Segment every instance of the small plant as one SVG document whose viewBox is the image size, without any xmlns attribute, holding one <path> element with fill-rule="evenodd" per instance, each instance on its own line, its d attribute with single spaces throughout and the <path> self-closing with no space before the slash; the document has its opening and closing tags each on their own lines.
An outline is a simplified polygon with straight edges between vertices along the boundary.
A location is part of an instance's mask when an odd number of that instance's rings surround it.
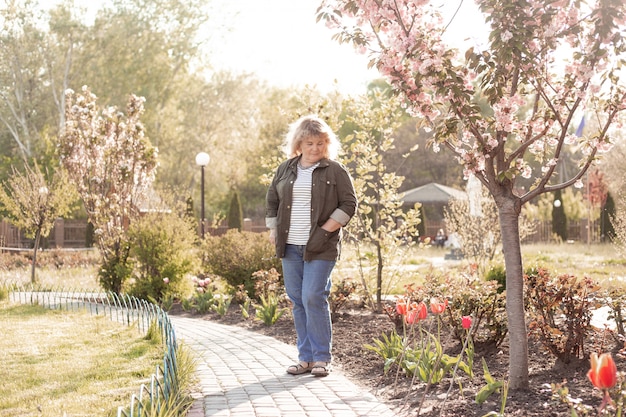
<svg viewBox="0 0 626 417">
<path fill-rule="evenodd" d="M 399 336 L 396 331 L 392 332 L 390 337 L 383 335 L 383 340 L 375 340 L 375 345 L 366 345 L 365 348 L 378 354 L 384 358 L 386 373 L 394 363 L 398 365 L 398 371 L 403 370 L 405 374 L 428 384 L 437 384 L 449 373 L 453 378 L 458 368 L 471 376 L 473 371 L 462 359 L 463 353 L 471 353 L 473 361 L 473 345 L 470 352 L 465 348 L 459 356 L 451 356 L 445 353 L 445 347 L 440 343 L 441 333 L 441 317 L 448 307 L 448 299 L 443 300 L 433 297 L 430 301 L 430 311 L 437 321 L 437 333 L 433 334 L 422 329 L 422 322 L 428 318 L 427 303 L 412 301 L 411 296 L 415 293 L 412 291 L 403 297 L 398 299 L 393 313 L 401 318 L 402 322 L 403 336 Z M 391 317 L 392 313 L 389 308 L 387 312 Z M 467 320 L 465 320 L 462 327 L 465 328 Z"/>
<path fill-rule="evenodd" d="M 207 290 L 203 292 L 197 292 L 194 297 L 193 304 L 197 312 L 202 314 L 210 312 L 215 302 L 215 298 L 214 294 L 211 290 Z"/>
<path fill-rule="evenodd" d="M 486 362 L 484 358 L 482 358 L 484 377 L 486 385 L 482 387 L 476 395 L 475 400 L 477 404 L 482 404 L 493 394 L 501 391 L 502 389 L 503 404 L 501 408 L 501 413 L 495 415 L 500 416 L 504 416 L 504 407 L 506 400 L 506 395 L 507 387 L 505 381 L 496 380 L 491 374 L 489 370 Z M 492 413 L 486 415 L 494 415 L 492 411 Z"/>
<path fill-rule="evenodd" d="M 619 281 L 614 281 L 610 278 L 606 287 L 602 294 L 602 302 L 608 306 L 610 310 L 609 310 L 607 319 L 615 322 L 617 334 L 624 338 L 626 335 L 624 324 L 626 321 L 626 312 L 624 308 L 626 305 L 626 288 L 623 282 Z"/>
<path fill-rule="evenodd" d="M 471 332 L 472 324 L 473 320 L 471 316 L 462 316 L 462 327 L 466 332 L 464 344 L 464 351 L 467 357 L 468 374 L 472 379 L 474 375 L 473 371 L 473 367 L 475 354 L 474 344 L 471 336 Z"/>
<path fill-rule="evenodd" d="M 251 299 L 247 298 L 249 299 L 246 300 L 241 304 L 240 305 L 241 314 L 243 319 L 246 320 L 250 317 L 249 308 L 250 310 L 251 303 Z"/>
<path fill-rule="evenodd" d="M 402 368 L 406 371 L 409 376 L 415 376 L 423 382 L 430 384 L 438 384 L 453 368 L 460 360 L 460 357 L 453 357 L 442 352 L 443 348 L 437 337 L 432 334 L 427 333 L 425 339 L 420 343 L 420 347 L 412 349 L 407 349 L 405 356 L 401 364 Z M 467 371 L 467 365 L 458 366 Z"/>
<path fill-rule="evenodd" d="M 266 326 L 270 326 L 276 323 L 284 313 L 288 309 L 284 308 L 280 308 L 279 304 L 279 297 L 274 294 L 270 294 L 266 297 L 261 294 L 261 303 L 256 305 L 255 304 L 256 311 L 256 315 L 257 319 L 261 320 Z"/>
<path fill-rule="evenodd" d="M 387 373 L 391 367 L 397 360 L 404 350 L 404 343 L 402 337 L 394 330 L 388 335 L 383 333 L 380 339 L 374 339 L 372 344 L 366 344 L 364 347 L 382 357 L 384 361 L 384 372 Z"/>
<path fill-rule="evenodd" d="M 333 288 L 329 296 L 329 301 L 331 312 L 331 317 L 336 316 L 340 309 L 344 307 L 358 288 L 357 282 L 351 279 L 340 280 Z"/>
<path fill-rule="evenodd" d="M 173 306 L 175 299 L 174 295 L 172 294 L 166 294 L 161 301 L 160 305 L 163 310 L 167 312 L 169 312 Z"/>
<path fill-rule="evenodd" d="M 260 270 L 256 271 L 252 274 L 252 278 L 254 281 L 254 292 L 260 301 L 263 296 L 267 298 L 270 294 L 279 294 L 282 292 L 281 287 L 280 275 L 274 267 L 268 270 Z"/>
<path fill-rule="evenodd" d="M 215 294 L 214 299 L 215 301 L 211 308 L 221 317 L 222 317 L 226 314 L 231 303 L 231 297 L 221 294 Z"/>
<path fill-rule="evenodd" d="M 208 313 L 213 307 L 216 302 L 216 293 L 217 289 L 210 277 L 195 277 L 194 275 L 191 279 L 195 287 L 195 294 L 187 305 L 191 309 L 195 309 L 198 313 L 203 314 Z M 185 305 L 183 303 L 183 309 L 185 309 Z"/>
<path fill-rule="evenodd" d="M 183 311 L 188 312 L 194 309 L 195 307 L 194 301 L 192 297 L 191 299 L 183 299 L 181 302 L 181 306 L 183 310 Z"/>
<path fill-rule="evenodd" d="M 584 340 L 591 330 L 592 303 L 591 294 L 599 290 L 599 286 L 589 278 L 578 279 L 572 275 L 564 274 L 557 277 L 551 277 L 547 269 L 539 268 L 525 275 L 526 301 L 529 306 L 528 313 L 530 318 L 529 323 L 530 333 L 538 337 L 544 347 L 564 363 L 569 363 L 573 357 L 583 356 Z"/>
<path fill-rule="evenodd" d="M 250 316 L 249 312 L 251 304 L 251 300 L 247 293 L 243 284 L 238 286 L 238 288 L 233 297 L 233 300 L 238 303 L 241 311 L 242 319 L 247 320 Z"/>
<path fill-rule="evenodd" d="M 156 320 L 152 320 L 149 325 L 148 330 L 144 338 L 144 339 L 149 341 L 155 344 L 159 343 L 159 344 L 163 342 L 162 334 L 159 328 L 158 322 Z"/>
<path fill-rule="evenodd" d="M 583 404 L 581 398 L 575 398 L 571 396 L 565 382 L 557 384 L 553 383 L 549 385 L 552 393 L 552 400 L 558 403 L 563 403 L 568 405 L 570 409 L 570 416 L 573 417 L 592 415 L 593 407 Z"/>
</svg>

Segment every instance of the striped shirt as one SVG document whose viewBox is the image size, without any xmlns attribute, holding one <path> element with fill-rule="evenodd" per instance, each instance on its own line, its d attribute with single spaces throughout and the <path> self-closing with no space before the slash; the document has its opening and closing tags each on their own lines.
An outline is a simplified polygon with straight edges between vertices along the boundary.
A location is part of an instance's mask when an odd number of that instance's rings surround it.
<svg viewBox="0 0 626 417">
<path fill-rule="evenodd" d="M 298 245 L 306 245 L 309 238 L 311 226 L 311 198 L 312 176 L 313 172 L 319 163 L 305 169 L 298 164 L 297 171 L 297 177 L 293 186 L 291 214 L 291 220 L 287 240 L 287 244 Z"/>
</svg>

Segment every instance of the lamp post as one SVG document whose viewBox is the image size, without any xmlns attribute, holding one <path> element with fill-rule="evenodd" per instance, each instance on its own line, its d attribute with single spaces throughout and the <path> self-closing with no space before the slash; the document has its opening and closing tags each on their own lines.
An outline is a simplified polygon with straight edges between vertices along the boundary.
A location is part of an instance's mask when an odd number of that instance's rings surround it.
<svg viewBox="0 0 626 417">
<path fill-rule="evenodd" d="M 204 169 L 208 164 L 210 160 L 210 156 L 205 152 L 201 152 L 196 155 L 195 160 L 197 165 L 201 167 L 201 220 L 200 218 L 201 236 L 204 240 L 205 230 L 205 204 L 204 191 L 205 187 L 204 182 Z"/>
</svg>

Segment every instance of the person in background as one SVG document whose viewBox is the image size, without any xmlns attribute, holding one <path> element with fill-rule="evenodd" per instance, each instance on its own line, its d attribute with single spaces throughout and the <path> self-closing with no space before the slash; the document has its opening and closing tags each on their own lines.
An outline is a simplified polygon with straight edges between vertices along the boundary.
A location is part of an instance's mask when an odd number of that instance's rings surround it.
<svg viewBox="0 0 626 417">
<path fill-rule="evenodd" d="M 436 235 L 434 240 L 437 247 L 441 247 L 443 248 L 447 239 L 443 229 L 439 229 Z"/>
<path fill-rule="evenodd" d="M 341 230 L 356 213 L 357 199 L 352 180 L 346 168 L 335 160 L 339 149 L 339 142 L 330 127 L 317 116 L 304 116 L 291 125 L 284 144 L 284 150 L 288 158 L 277 169 L 266 194 L 266 225 L 270 231 L 270 241 L 276 246 L 276 255 L 281 258 L 286 292 L 293 304 L 293 317 L 297 337 L 298 363 L 288 367 L 287 372 L 294 375 L 310 373 L 316 376 L 327 376 L 331 369 L 332 327 L 328 297 L 332 286 L 331 273 L 340 254 L 341 244 Z"/>
</svg>

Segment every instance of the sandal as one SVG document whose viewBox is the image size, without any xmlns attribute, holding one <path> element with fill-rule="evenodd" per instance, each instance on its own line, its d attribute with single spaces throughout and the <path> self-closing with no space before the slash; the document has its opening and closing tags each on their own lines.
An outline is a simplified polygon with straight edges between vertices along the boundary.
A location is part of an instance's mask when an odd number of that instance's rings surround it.
<svg viewBox="0 0 626 417">
<path fill-rule="evenodd" d="M 287 373 L 293 375 L 299 375 L 310 372 L 313 368 L 313 363 L 309 362 L 300 361 L 298 364 L 292 365 L 287 368 Z"/>
<path fill-rule="evenodd" d="M 311 370 L 311 374 L 317 377 L 324 377 L 328 375 L 330 371 L 330 362 L 315 362 L 312 367 Z"/>
</svg>

